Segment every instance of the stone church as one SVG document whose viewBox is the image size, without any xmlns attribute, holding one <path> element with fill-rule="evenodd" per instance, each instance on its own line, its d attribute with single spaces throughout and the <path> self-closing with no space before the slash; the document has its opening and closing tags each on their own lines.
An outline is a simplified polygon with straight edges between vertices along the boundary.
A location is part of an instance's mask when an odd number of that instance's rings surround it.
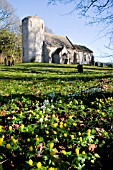
<svg viewBox="0 0 113 170">
<path fill-rule="evenodd" d="M 88 48 L 84 46 L 78 45 L 73 44 L 67 36 L 66 37 L 48 33 L 44 31 L 44 21 L 37 16 L 27 16 L 29 17 L 25 17 L 22 21 L 22 62 L 44 62 L 48 63 L 67 64 L 72 64 L 79 63 L 86 64 L 90 64 L 92 60 L 93 56 L 93 51 Z"/>
</svg>

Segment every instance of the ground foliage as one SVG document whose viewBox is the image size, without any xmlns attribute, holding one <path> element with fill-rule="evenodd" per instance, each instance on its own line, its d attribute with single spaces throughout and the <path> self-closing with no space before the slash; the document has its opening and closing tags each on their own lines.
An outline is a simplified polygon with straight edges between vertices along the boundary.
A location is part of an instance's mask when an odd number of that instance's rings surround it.
<svg viewBox="0 0 113 170">
<path fill-rule="evenodd" d="M 84 66 L 84 73 L 77 73 L 77 65 L 57 65 L 53 64 L 25 63 L 23 64 L 18 64 L 15 66 L 9 67 L 1 65 L 0 68 L 0 168 L 4 170 L 8 169 L 25 169 L 60 170 L 71 170 L 75 169 L 80 170 L 86 170 L 90 169 L 94 170 L 102 169 L 109 170 L 113 169 L 112 160 L 113 162 L 113 89 L 113 78 L 112 69 L 105 67 L 98 67 Z"/>
</svg>

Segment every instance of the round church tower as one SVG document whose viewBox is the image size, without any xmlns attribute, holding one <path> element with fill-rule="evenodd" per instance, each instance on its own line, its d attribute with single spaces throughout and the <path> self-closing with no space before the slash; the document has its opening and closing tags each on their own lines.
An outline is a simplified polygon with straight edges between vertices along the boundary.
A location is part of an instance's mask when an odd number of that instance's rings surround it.
<svg viewBox="0 0 113 170">
<path fill-rule="evenodd" d="M 42 52 L 44 37 L 44 23 L 42 19 L 41 19 L 37 16 L 28 16 L 30 17 L 25 17 L 22 21 L 22 62 L 42 62 Z"/>
</svg>

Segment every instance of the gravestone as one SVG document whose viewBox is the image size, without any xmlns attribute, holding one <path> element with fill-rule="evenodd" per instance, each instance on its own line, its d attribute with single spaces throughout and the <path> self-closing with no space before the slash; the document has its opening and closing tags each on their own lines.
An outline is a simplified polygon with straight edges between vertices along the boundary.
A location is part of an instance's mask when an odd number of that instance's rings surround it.
<svg viewBox="0 0 113 170">
<path fill-rule="evenodd" d="M 82 64 L 78 64 L 77 68 L 79 73 L 83 73 L 83 65 Z"/>
<path fill-rule="evenodd" d="M 91 59 L 91 65 L 94 65 L 94 56 L 92 54 Z"/>
<path fill-rule="evenodd" d="M 98 62 L 95 62 L 95 66 L 98 66 Z"/>
<path fill-rule="evenodd" d="M 5 56 L 4 61 L 4 65 L 7 66 L 7 58 Z"/>
<path fill-rule="evenodd" d="M 9 59 L 8 62 L 8 66 L 11 66 L 11 63 Z"/>
<path fill-rule="evenodd" d="M 102 63 L 100 63 L 100 67 L 103 67 L 105 65 Z"/>
<path fill-rule="evenodd" d="M 14 59 L 13 58 L 11 66 L 12 65 L 16 64 L 15 63 Z"/>
</svg>

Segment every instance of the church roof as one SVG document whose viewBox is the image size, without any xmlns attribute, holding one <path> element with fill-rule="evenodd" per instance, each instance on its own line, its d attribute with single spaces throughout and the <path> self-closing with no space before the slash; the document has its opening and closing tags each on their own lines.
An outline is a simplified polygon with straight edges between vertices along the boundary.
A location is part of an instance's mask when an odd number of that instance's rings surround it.
<svg viewBox="0 0 113 170">
<path fill-rule="evenodd" d="M 85 46 L 79 45 L 74 44 L 75 49 L 78 51 L 87 52 L 92 53 L 94 52 Z"/>
<path fill-rule="evenodd" d="M 26 19 L 37 18 L 35 19 L 43 20 L 37 16 L 26 16 L 22 21 Z"/>
<path fill-rule="evenodd" d="M 45 38 L 44 41 L 46 45 L 53 47 L 58 47 L 59 48 L 63 46 L 66 46 L 68 48 L 73 48 L 73 46 L 72 45 L 66 37 L 53 34 L 51 34 L 46 32 L 44 33 L 45 37 L 44 35 Z"/>
<path fill-rule="evenodd" d="M 83 52 L 93 53 L 94 52 L 85 46 L 73 44 L 67 36 L 65 37 L 66 36 L 61 36 L 53 34 L 52 34 L 45 32 L 44 33 L 44 37 L 45 37 L 44 41 L 47 46 L 54 47 L 63 48 L 61 47 L 66 46 L 68 48 L 75 49 L 80 52 L 80 51 Z"/>
</svg>

